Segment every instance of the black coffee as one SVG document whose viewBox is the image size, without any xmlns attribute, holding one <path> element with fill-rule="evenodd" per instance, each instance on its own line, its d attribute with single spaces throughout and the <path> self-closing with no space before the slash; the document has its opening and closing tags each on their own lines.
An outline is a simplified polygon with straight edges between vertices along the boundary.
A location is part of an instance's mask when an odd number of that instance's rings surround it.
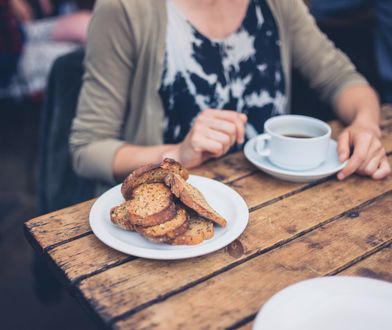
<svg viewBox="0 0 392 330">
<path fill-rule="evenodd" d="M 293 138 L 298 138 L 303 139 L 312 138 L 315 136 L 312 136 L 304 134 L 283 134 L 283 136 Z"/>
</svg>

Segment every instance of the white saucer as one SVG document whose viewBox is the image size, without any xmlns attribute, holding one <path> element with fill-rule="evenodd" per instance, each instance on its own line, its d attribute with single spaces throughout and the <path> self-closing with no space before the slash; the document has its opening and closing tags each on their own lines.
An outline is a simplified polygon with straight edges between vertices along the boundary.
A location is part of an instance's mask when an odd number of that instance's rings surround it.
<svg viewBox="0 0 392 330">
<path fill-rule="evenodd" d="M 374 330 L 392 330 L 392 283 L 368 278 L 339 276 L 334 277 L 316 278 L 300 282 L 287 287 L 270 298 L 259 311 L 254 323 L 253 330 Z"/>
<path fill-rule="evenodd" d="M 259 156 L 255 151 L 255 145 L 256 137 L 247 142 L 244 148 L 245 157 L 255 166 L 266 173 L 272 176 L 282 180 L 294 182 L 308 182 L 318 180 L 330 176 L 344 168 L 348 161 L 341 163 L 338 158 L 337 149 L 337 144 L 335 140 L 331 139 L 329 144 L 327 160 L 322 164 L 316 168 L 308 170 L 302 171 L 287 170 L 276 166 L 269 161 L 268 157 Z"/>
</svg>

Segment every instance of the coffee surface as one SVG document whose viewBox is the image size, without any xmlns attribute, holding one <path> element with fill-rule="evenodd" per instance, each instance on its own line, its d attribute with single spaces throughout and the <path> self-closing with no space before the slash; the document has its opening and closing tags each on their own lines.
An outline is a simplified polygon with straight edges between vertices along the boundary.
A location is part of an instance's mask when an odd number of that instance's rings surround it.
<svg viewBox="0 0 392 330">
<path fill-rule="evenodd" d="M 283 134 L 283 136 L 293 138 L 297 138 L 304 139 L 316 137 L 314 136 L 304 134 L 300 134 L 294 133 L 292 134 Z"/>
</svg>

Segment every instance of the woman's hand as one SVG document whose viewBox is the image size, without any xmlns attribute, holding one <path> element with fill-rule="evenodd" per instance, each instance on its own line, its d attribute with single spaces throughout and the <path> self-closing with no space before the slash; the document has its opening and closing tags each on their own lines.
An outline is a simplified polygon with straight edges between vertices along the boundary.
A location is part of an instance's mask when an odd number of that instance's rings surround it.
<svg viewBox="0 0 392 330">
<path fill-rule="evenodd" d="M 354 121 L 352 125 L 348 126 L 340 135 L 338 141 L 338 148 L 339 160 L 342 162 L 349 159 L 346 166 L 338 175 L 338 179 L 342 180 L 355 172 L 372 177 L 374 179 L 381 179 L 387 176 L 391 171 L 389 163 L 383 146 L 380 140 L 381 134 L 378 125 Z M 350 156 L 350 151 L 353 150 L 351 157 Z"/>
<path fill-rule="evenodd" d="M 247 120 L 246 115 L 238 113 L 234 111 L 226 110 L 206 109 L 198 115 L 190 131 L 185 138 L 183 142 L 174 146 L 168 153 L 165 153 L 163 157 L 170 157 L 175 159 L 182 163 L 185 167 L 191 168 L 199 165 L 210 158 L 217 158 L 223 155 L 235 144 L 242 144 L 244 141 L 244 126 Z"/>
</svg>

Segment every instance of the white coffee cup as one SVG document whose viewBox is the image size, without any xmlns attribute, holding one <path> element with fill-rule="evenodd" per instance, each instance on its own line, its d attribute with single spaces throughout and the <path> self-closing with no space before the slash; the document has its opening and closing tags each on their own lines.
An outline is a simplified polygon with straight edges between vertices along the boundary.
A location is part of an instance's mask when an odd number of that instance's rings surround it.
<svg viewBox="0 0 392 330">
<path fill-rule="evenodd" d="M 296 115 L 284 115 L 275 117 L 266 121 L 264 127 L 265 133 L 258 136 L 255 142 L 255 150 L 259 155 L 268 157 L 273 164 L 282 168 L 292 170 L 308 170 L 316 167 L 320 165 L 326 160 L 331 133 L 331 129 L 329 125 L 322 121 L 311 117 Z"/>
</svg>

